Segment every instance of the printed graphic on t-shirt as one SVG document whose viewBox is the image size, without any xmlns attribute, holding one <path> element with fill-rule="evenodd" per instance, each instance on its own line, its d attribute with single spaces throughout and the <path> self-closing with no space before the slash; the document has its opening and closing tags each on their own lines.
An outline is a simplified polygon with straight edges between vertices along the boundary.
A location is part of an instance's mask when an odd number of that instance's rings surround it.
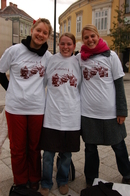
<svg viewBox="0 0 130 196">
<path fill-rule="evenodd" d="M 36 74 L 38 73 L 36 72 L 39 72 L 39 76 L 42 77 L 43 77 L 45 73 L 45 69 L 44 66 L 40 65 L 41 66 L 34 66 L 30 71 L 26 66 L 23 68 L 21 68 L 21 77 L 24 77 L 22 78 L 27 79 L 32 76 Z"/>
<path fill-rule="evenodd" d="M 108 77 L 108 69 L 101 66 L 97 67 L 99 66 L 95 67 L 93 67 L 90 69 L 85 68 L 83 71 L 83 75 L 86 80 L 91 80 L 89 79 L 93 77 L 97 74 L 99 74 L 100 77 Z"/>
<path fill-rule="evenodd" d="M 63 84 L 68 82 L 69 80 L 70 86 L 72 86 L 76 87 L 77 85 L 77 78 L 72 74 L 74 73 L 69 73 L 69 69 L 67 74 L 59 75 L 57 72 L 56 74 L 52 76 L 52 85 L 56 87 L 57 87 Z"/>
</svg>

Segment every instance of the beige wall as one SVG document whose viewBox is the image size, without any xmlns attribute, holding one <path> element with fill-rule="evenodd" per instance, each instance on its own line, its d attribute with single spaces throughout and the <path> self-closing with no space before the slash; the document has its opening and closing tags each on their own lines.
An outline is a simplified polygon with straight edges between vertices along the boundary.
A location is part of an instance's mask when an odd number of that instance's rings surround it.
<svg viewBox="0 0 130 196">
<path fill-rule="evenodd" d="M 9 20 L 7 21 L 3 18 L 0 17 L 0 57 L 1 57 L 5 50 L 6 49 L 12 45 L 12 21 Z"/>
<path fill-rule="evenodd" d="M 91 24 L 93 23 L 92 18 L 92 13 L 96 7 L 96 9 L 97 9 L 101 7 L 104 3 L 105 6 L 111 2 L 111 13 L 109 19 L 110 24 L 110 28 L 108 30 L 113 27 L 113 21 L 115 21 L 117 20 L 113 17 L 116 15 L 115 10 L 115 8 L 116 10 L 118 5 L 119 7 L 119 0 L 110 0 L 112 1 L 104 0 L 89 0 L 91 1 L 84 0 L 80 0 L 71 5 L 67 10 L 60 15 L 59 20 L 59 25 L 62 25 L 62 33 L 64 33 L 64 21 L 66 21 L 66 28 L 68 25 L 68 19 L 70 16 L 71 20 L 71 33 L 73 33 L 76 37 L 76 14 L 78 13 L 82 13 L 82 28 L 87 24 Z M 109 35 L 110 32 L 107 32 L 103 35 L 99 35 L 105 40 L 106 40 L 109 46 L 112 45 L 112 39 Z M 79 36 L 75 38 L 77 42 L 81 42 L 82 40 L 81 36 Z"/>
</svg>

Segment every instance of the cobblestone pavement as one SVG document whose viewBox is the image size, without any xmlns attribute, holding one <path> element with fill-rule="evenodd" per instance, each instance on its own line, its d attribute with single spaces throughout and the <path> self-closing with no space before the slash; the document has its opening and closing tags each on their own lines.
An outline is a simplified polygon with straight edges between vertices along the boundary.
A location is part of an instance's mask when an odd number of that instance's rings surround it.
<svg viewBox="0 0 130 196">
<path fill-rule="evenodd" d="M 115 158 L 114 153 L 111 148 L 112 147 L 106 146 L 99 146 L 98 149 L 99 149 L 100 163 L 100 167 L 99 178 L 111 182 L 121 183 L 122 177 L 119 172 L 118 172 Z M 10 153 L 9 146 L 9 141 L 7 138 L 2 149 L 2 153 L 0 156 L 0 196 L 8 196 L 9 194 L 9 190 L 13 183 L 13 179 L 11 167 Z M 77 153 L 73 153 L 72 158 L 73 159 L 76 171 L 76 177 L 74 181 L 73 182 L 69 182 L 69 192 L 67 196 L 71 195 L 72 196 L 79 196 L 82 189 L 86 187 L 86 185 L 83 170 L 84 172 L 84 144 L 81 138 L 81 148 L 79 152 Z M 128 105 L 128 111 L 130 111 L 130 74 L 128 73 L 127 73 L 124 78 L 124 83 L 126 94 L 127 101 Z M 53 180 L 54 184 L 52 189 L 49 194 L 49 196 L 61 196 L 57 188 L 56 179 L 56 155 L 55 158 L 54 165 Z M 129 115 L 126 119 L 126 124 L 127 132 L 128 134 L 126 139 L 125 139 L 129 155 L 130 153 L 130 117 Z M 0 85 L 0 112 L 1 112 L 4 106 L 5 92 Z"/>
</svg>

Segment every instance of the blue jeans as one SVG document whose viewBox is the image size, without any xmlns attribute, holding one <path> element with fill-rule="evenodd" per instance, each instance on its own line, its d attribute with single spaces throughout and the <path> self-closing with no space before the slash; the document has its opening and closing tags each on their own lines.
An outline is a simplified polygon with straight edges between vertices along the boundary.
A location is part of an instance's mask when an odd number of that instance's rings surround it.
<svg viewBox="0 0 130 196">
<path fill-rule="evenodd" d="M 44 151 L 43 156 L 43 174 L 41 182 L 41 186 L 42 188 L 46 188 L 51 189 L 53 185 L 52 177 L 53 171 L 53 164 L 54 160 L 55 152 Z M 56 179 L 58 186 L 59 188 L 62 184 L 63 185 L 68 183 L 68 178 L 70 166 L 71 160 L 71 152 L 67 152 L 65 153 L 60 153 L 60 159 L 58 163 L 58 165 Z"/>
<path fill-rule="evenodd" d="M 86 179 L 86 183 L 88 184 L 92 184 L 94 180 L 94 178 L 98 178 L 99 172 L 99 162 L 100 164 L 99 157 L 97 147 L 97 145 L 93 144 L 91 144 L 85 143 L 85 164 L 84 171 Z M 115 153 L 118 169 L 121 175 L 126 179 L 130 179 L 130 162 L 128 158 L 128 154 L 126 146 L 124 140 L 122 140 L 119 144 L 113 145 L 111 146 Z"/>
</svg>

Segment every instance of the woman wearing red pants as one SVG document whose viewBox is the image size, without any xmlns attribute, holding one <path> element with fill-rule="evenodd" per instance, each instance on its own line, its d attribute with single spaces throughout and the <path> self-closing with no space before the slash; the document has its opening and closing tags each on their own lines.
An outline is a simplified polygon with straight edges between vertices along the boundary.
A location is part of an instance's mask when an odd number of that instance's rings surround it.
<svg viewBox="0 0 130 196">
<path fill-rule="evenodd" d="M 41 160 L 39 144 L 39 140 L 42 126 L 43 122 L 44 106 L 45 100 L 44 81 L 45 65 L 48 59 L 51 55 L 47 50 L 48 47 L 46 42 L 52 30 L 50 23 L 47 19 L 38 19 L 33 25 L 31 29 L 31 36 L 28 36 L 26 39 L 22 40 L 22 43 L 12 46 L 6 50 L 0 60 L 0 82 L 7 92 L 6 95 L 6 102 L 5 107 L 8 126 L 8 131 L 10 142 L 11 155 L 12 169 L 14 177 L 14 184 L 19 187 L 25 187 L 29 182 L 30 188 L 37 190 L 39 187 L 39 182 L 41 179 Z M 9 70 L 10 72 L 10 79 L 9 84 L 7 79 L 5 73 Z"/>
</svg>

